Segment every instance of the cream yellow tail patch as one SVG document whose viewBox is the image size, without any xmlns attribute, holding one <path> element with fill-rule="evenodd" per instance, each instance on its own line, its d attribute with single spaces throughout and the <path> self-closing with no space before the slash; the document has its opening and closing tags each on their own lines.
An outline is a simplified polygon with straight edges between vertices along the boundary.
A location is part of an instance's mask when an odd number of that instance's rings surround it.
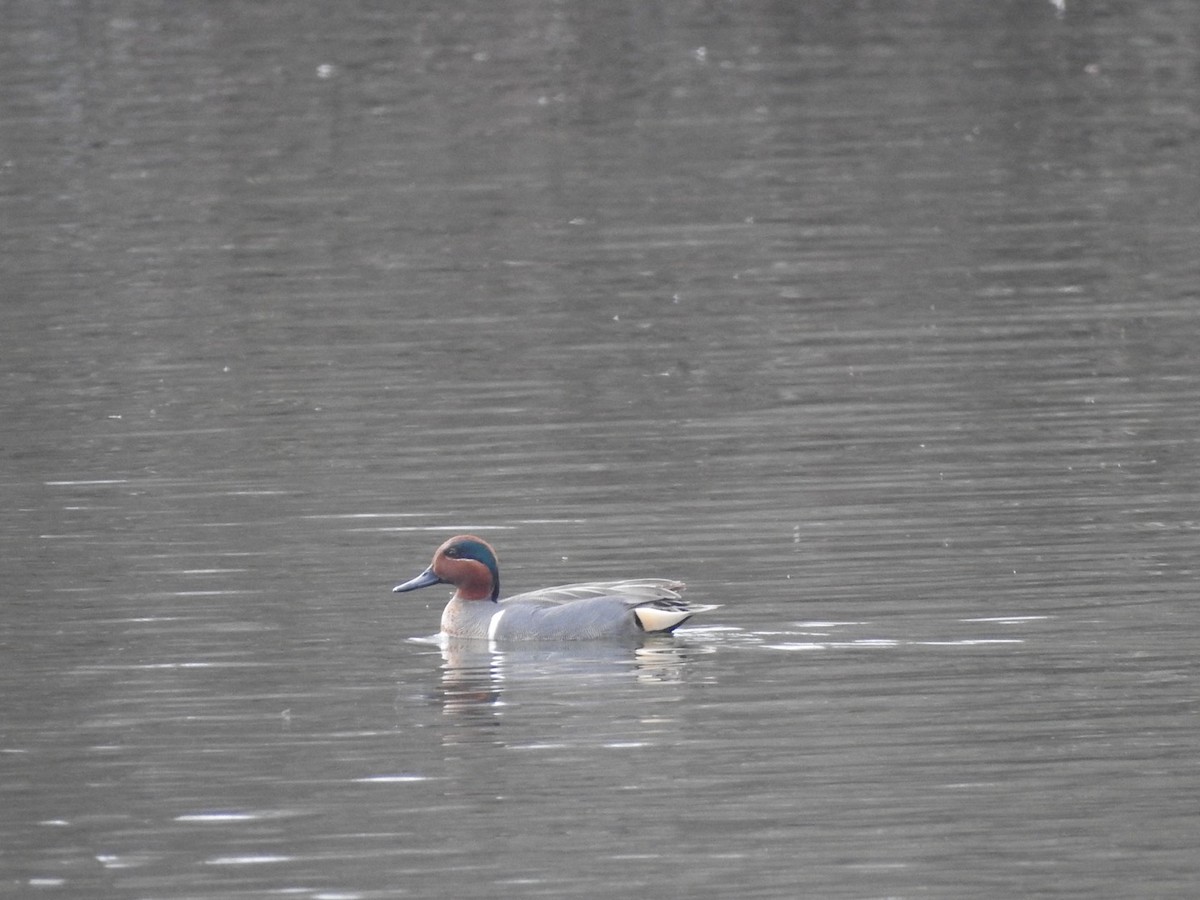
<svg viewBox="0 0 1200 900">
<path fill-rule="evenodd" d="M 693 614 L 693 610 L 661 609 L 650 607 L 635 607 L 634 613 L 644 630 L 650 632 L 668 631 L 683 623 Z"/>
</svg>

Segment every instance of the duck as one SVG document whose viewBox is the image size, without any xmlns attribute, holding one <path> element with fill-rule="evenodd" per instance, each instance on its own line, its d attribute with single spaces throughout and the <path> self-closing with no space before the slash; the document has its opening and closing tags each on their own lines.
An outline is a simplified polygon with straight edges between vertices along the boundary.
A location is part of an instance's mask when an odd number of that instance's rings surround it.
<svg viewBox="0 0 1200 900">
<path fill-rule="evenodd" d="M 558 641 L 643 638 L 650 635 L 669 634 L 696 614 L 718 609 L 717 605 L 696 604 L 682 599 L 683 583 L 675 580 L 654 578 L 619 581 L 575 583 L 526 592 L 500 599 L 499 559 L 492 545 L 477 536 L 464 534 L 451 537 L 438 547 L 429 566 L 417 576 L 393 587 L 393 593 L 404 593 L 439 584 L 452 585 L 456 590 L 441 615 L 441 634 L 447 637 L 491 640 Z"/>
</svg>

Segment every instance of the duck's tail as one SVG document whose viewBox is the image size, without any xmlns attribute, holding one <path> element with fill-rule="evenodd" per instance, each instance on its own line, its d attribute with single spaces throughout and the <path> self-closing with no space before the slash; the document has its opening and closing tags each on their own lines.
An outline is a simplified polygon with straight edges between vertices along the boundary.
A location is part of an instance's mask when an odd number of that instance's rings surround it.
<svg viewBox="0 0 1200 900">
<path fill-rule="evenodd" d="M 693 615 L 718 609 L 719 605 L 698 604 L 690 603 L 680 598 L 661 598 L 648 603 L 636 606 L 633 611 L 638 623 L 646 633 L 670 633 L 690 619 Z"/>
</svg>

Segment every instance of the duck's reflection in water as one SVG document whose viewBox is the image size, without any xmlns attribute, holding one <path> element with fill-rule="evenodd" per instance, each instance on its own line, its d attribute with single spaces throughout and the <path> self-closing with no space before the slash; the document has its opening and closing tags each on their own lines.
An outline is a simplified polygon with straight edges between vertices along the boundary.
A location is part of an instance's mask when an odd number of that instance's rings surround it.
<svg viewBox="0 0 1200 900">
<path fill-rule="evenodd" d="M 681 681 L 690 658 L 711 651 L 707 647 L 691 645 L 677 638 L 660 638 L 634 642 L 583 641 L 563 642 L 500 642 L 442 637 L 437 638 L 442 658 L 441 679 L 437 694 L 446 714 L 460 714 L 475 710 L 498 710 L 506 705 L 506 694 L 536 691 L 560 699 L 579 690 L 592 691 L 628 683 L 669 684 Z"/>
</svg>

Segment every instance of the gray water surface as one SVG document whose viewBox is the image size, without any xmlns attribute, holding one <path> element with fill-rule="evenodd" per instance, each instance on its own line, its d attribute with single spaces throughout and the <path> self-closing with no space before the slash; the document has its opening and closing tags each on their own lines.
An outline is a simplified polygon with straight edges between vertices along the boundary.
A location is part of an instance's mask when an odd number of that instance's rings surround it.
<svg viewBox="0 0 1200 900">
<path fill-rule="evenodd" d="M 600 897 L 825 898 L 1194 897 L 1200 877 L 1200 647 L 1196 562 L 1200 541 L 1200 78 L 1196 4 L 913 3 L 899 8 L 823 3 L 82 3 L 14 2 L 0 36 L 0 421 L 0 892 L 14 896 L 180 898 Z M 586 579 L 680 577 L 694 600 L 723 607 L 644 647 L 442 645 L 432 639 L 446 591 L 390 594 L 457 531 L 474 531 L 498 546 L 506 593 Z"/>
</svg>

